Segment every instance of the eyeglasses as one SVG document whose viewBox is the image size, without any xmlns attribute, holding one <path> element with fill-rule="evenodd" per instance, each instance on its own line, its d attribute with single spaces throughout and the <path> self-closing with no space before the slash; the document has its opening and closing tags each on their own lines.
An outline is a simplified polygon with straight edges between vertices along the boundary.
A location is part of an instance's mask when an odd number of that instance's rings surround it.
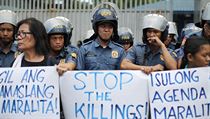
<svg viewBox="0 0 210 119">
<path fill-rule="evenodd" d="M 16 38 L 17 40 L 19 35 L 22 39 L 26 37 L 27 34 L 33 34 L 30 32 L 17 32 L 19 33 L 15 34 L 15 40 Z"/>
</svg>

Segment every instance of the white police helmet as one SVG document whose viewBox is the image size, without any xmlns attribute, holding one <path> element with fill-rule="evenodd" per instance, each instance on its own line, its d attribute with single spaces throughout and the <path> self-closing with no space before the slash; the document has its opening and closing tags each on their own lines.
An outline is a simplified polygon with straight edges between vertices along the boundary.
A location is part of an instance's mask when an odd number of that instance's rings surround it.
<svg viewBox="0 0 210 119">
<path fill-rule="evenodd" d="M 8 23 L 13 25 L 16 26 L 17 21 L 17 17 L 16 13 L 12 12 L 14 11 L 8 10 L 0 10 L 0 24 L 4 23 Z"/>
<path fill-rule="evenodd" d="M 210 3 L 209 1 L 206 5 L 202 14 L 202 20 L 210 20 Z"/>
<path fill-rule="evenodd" d="M 168 34 L 173 34 L 178 36 L 178 34 L 176 24 L 175 22 L 168 22 L 169 26 L 169 29 Z"/>
<path fill-rule="evenodd" d="M 51 18 L 46 21 L 44 23 L 45 28 L 48 35 L 59 34 L 63 34 L 64 36 L 64 46 L 66 46 L 70 44 L 69 36 L 68 36 L 69 34 L 67 33 L 67 29 L 64 23 L 65 22 L 63 22 L 59 19 L 55 18 Z"/>
<path fill-rule="evenodd" d="M 62 16 L 58 16 L 54 18 L 61 20 L 63 22 L 67 29 L 67 32 L 70 33 L 72 32 L 73 28 L 72 24 L 68 18 Z"/>
<path fill-rule="evenodd" d="M 163 32 L 166 28 L 168 24 L 168 22 L 166 18 L 164 16 L 156 14 L 149 14 L 145 16 L 144 15 L 143 22 L 143 29 L 152 28 L 159 30 Z"/>
<path fill-rule="evenodd" d="M 46 21 L 44 23 L 45 28 L 47 32 L 47 34 L 60 33 L 67 33 L 67 30 L 63 22 L 62 21 L 55 18 L 51 18 Z"/>
</svg>

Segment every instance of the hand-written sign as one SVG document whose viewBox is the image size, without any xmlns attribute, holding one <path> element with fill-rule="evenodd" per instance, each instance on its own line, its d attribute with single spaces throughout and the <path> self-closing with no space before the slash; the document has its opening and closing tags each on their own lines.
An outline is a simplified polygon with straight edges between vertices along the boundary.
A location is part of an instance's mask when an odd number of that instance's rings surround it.
<svg viewBox="0 0 210 119">
<path fill-rule="evenodd" d="M 151 112 L 152 119 L 167 119 L 171 118 L 176 119 L 189 119 L 200 118 L 205 119 L 210 118 L 210 82 L 209 78 L 210 74 L 210 67 L 205 67 L 203 68 L 196 68 L 180 70 L 169 71 L 161 72 L 155 72 L 150 75 L 151 77 L 149 84 L 149 85 Z"/>
<path fill-rule="evenodd" d="M 59 98 L 59 87 L 58 80 L 59 78 L 55 67 L 25 67 L 23 68 L 0 68 L 0 118 L 3 119 L 7 118 L 11 119 L 16 118 L 16 119 L 20 118 L 22 119 L 26 118 L 35 119 L 42 118 L 59 119 L 60 117 L 60 112 L 59 114 L 60 109 Z"/>
<path fill-rule="evenodd" d="M 61 77 L 60 82 L 61 97 L 64 110 L 65 118 L 68 119 L 134 119 L 138 118 L 146 119 L 148 114 L 148 87 L 147 85 L 148 75 L 144 74 L 140 71 L 127 71 L 73 71 L 65 73 L 63 77 Z"/>
</svg>

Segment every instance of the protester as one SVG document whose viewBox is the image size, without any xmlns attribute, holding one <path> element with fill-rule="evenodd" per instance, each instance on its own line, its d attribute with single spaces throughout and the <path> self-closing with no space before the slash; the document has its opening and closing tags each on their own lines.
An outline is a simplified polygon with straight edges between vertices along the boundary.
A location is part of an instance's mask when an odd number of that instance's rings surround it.
<svg viewBox="0 0 210 119">
<path fill-rule="evenodd" d="M 135 45 L 128 51 L 126 56 L 123 60 L 121 64 L 121 69 L 134 70 L 141 70 L 146 73 L 149 73 L 155 71 L 160 71 L 166 69 L 177 69 L 175 59 L 171 56 L 166 47 L 164 43 L 163 43 L 166 39 L 168 35 L 168 30 L 167 26 L 168 22 L 164 16 L 156 14 L 149 14 L 143 17 L 143 42 L 146 44 L 137 44 Z"/>
<path fill-rule="evenodd" d="M 204 38 L 203 37 L 193 36 L 189 38 L 188 38 L 184 46 L 184 58 L 183 56 L 182 61 L 181 68 L 189 68 L 202 67 L 209 66 L 210 60 L 210 42 Z"/>
<path fill-rule="evenodd" d="M 17 45 L 14 43 L 15 39 L 14 37 L 16 25 L 17 19 L 17 14 L 10 10 L 0 10 L 0 67 L 11 67 L 12 63 L 13 62 L 15 58 L 18 53 L 17 49 Z"/>
<path fill-rule="evenodd" d="M 16 41 L 17 39 L 18 49 L 23 53 L 18 56 L 13 64 L 13 67 L 19 67 L 38 66 L 51 66 L 55 64 L 52 59 L 52 62 L 48 56 L 47 56 L 49 52 L 49 47 L 47 38 L 47 34 L 45 29 L 42 23 L 38 20 L 34 18 L 26 18 L 28 19 L 21 20 L 17 25 L 17 32 L 15 35 Z"/>
</svg>

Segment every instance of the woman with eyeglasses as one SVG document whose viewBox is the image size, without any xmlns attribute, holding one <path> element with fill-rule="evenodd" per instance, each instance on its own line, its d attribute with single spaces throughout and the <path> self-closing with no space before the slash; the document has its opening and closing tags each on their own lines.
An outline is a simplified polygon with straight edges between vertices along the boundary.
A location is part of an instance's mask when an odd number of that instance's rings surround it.
<svg viewBox="0 0 210 119">
<path fill-rule="evenodd" d="M 16 41 L 17 39 L 18 48 L 22 53 L 18 56 L 14 62 L 12 67 L 20 67 L 39 66 L 51 66 L 55 64 L 55 60 L 47 57 L 49 50 L 48 52 L 49 47 L 47 39 L 47 34 L 44 25 L 38 20 L 34 18 L 28 18 L 18 22 L 17 27 L 17 31 L 15 35 Z"/>
</svg>

